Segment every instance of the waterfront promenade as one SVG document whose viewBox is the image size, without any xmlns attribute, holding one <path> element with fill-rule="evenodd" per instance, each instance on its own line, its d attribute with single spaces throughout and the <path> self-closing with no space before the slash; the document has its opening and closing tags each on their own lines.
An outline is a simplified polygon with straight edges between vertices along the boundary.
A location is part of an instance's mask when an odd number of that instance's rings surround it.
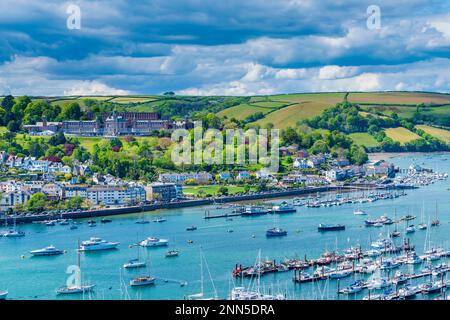
<svg viewBox="0 0 450 320">
<path fill-rule="evenodd" d="M 296 188 L 263 192 L 255 194 L 238 195 L 200 199 L 194 199 L 182 200 L 174 202 L 151 204 L 146 204 L 138 206 L 131 206 L 116 208 L 110 208 L 91 210 L 87 210 L 75 212 L 67 212 L 59 214 L 38 214 L 26 216 L 14 215 L 6 217 L 1 217 L 0 224 L 5 224 L 5 219 L 8 224 L 15 222 L 18 223 L 31 223 L 37 221 L 42 221 L 54 219 L 77 219 L 99 217 L 118 215 L 151 211 L 162 209 L 168 209 L 190 207 L 206 205 L 217 203 L 225 203 L 267 199 L 285 197 L 308 194 L 313 194 L 319 192 L 344 191 L 349 191 L 361 189 L 365 190 L 370 189 L 399 189 L 399 186 L 371 185 L 363 184 L 365 185 L 352 185 L 336 186 L 332 185 L 316 187 Z"/>
</svg>

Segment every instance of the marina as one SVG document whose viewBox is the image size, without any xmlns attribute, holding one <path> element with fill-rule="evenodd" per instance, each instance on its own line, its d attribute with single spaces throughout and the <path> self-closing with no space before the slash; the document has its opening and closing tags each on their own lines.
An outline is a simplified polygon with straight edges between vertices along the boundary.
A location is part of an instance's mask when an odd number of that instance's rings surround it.
<svg viewBox="0 0 450 320">
<path fill-rule="evenodd" d="M 78 220 L 77 229 L 71 229 L 74 223 L 60 224 L 57 220 L 51 228 L 45 223 L 17 224 L 13 231 L 24 233 L 21 237 L 0 237 L 0 261 L 2 268 L 0 275 L 0 292 L 7 292 L 7 299 L 178 299 L 182 299 L 201 289 L 203 297 L 212 297 L 241 299 L 258 297 L 266 299 L 398 299 L 406 297 L 416 299 L 434 299 L 442 296 L 448 284 L 449 233 L 450 229 L 450 204 L 448 200 L 449 180 L 438 179 L 432 183 L 380 201 L 367 201 L 328 206 L 310 207 L 305 204 L 333 200 L 358 199 L 386 191 L 320 192 L 318 200 L 315 195 L 293 196 L 233 206 L 223 204 L 219 210 L 216 205 L 171 209 L 109 217 L 107 223 L 88 223 L 90 219 Z M 58 294 L 54 289 L 65 283 L 70 274 L 66 274 L 67 267 L 75 264 L 78 253 L 83 270 L 83 287 L 77 288 L 79 294 Z M 439 171 L 450 171 L 447 155 L 433 155 L 431 159 L 421 156 L 408 156 L 391 159 L 399 166 L 406 167 L 414 160 Z M 115 250 L 99 250 L 95 253 L 77 250 L 76 241 L 103 240 Z M 32 260 L 30 252 L 50 244 L 65 253 Z M 296 211 L 288 214 L 271 214 L 262 209 L 282 206 L 284 202 L 295 207 Z M 212 280 L 203 282 L 199 273 L 199 254 L 201 250 L 208 263 L 208 270 L 202 270 Z M 123 266 L 136 258 L 138 247 L 141 257 L 147 256 L 146 265 L 136 268 Z M 326 225 L 344 225 L 345 229 L 338 232 L 317 232 L 319 223 Z M 222 215 L 224 219 L 203 219 L 207 211 Z M 266 237 L 266 231 L 271 230 L 286 235 Z M 248 209 L 244 215 L 232 212 L 240 206 Z M 405 229 L 414 224 L 416 232 L 407 233 Z M 169 259 L 167 253 L 182 252 Z M 13 226 L 0 228 L 6 234 Z M 418 227 L 422 222 L 429 227 L 423 230 Z M 363 210 L 365 215 L 353 214 L 357 210 Z M 400 234 L 395 238 L 390 236 L 395 230 Z M 143 271 L 146 266 L 151 270 L 151 275 Z M 260 251 L 260 262 L 254 260 Z M 151 221 L 142 225 L 136 221 Z M 151 223 L 163 219 L 165 223 Z M 130 285 L 134 278 L 136 285 Z"/>
</svg>

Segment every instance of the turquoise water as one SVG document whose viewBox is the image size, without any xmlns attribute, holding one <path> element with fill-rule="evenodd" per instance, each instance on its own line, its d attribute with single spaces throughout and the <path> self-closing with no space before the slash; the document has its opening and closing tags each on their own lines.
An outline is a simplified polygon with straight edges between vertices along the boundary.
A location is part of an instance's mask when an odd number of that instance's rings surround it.
<svg viewBox="0 0 450 320">
<path fill-rule="evenodd" d="M 163 223 L 135 224 L 141 218 L 141 214 L 112 217 L 113 222 L 108 224 L 97 223 L 97 227 L 89 227 L 84 220 L 77 230 L 69 230 L 68 226 L 21 225 L 19 229 L 27 233 L 23 238 L 0 238 L 0 290 L 8 290 L 10 299 L 121 299 L 128 297 L 135 299 L 181 299 L 185 296 L 200 292 L 200 247 L 205 257 L 219 297 L 226 298 L 233 283 L 231 272 L 235 264 L 252 265 L 261 249 L 261 257 L 280 260 L 286 257 L 315 258 L 326 250 L 343 249 L 359 244 L 365 248 L 382 233 L 386 234 L 388 229 L 363 227 L 363 222 L 368 216 L 353 216 L 354 205 L 349 204 L 331 208 L 311 208 L 297 207 L 297 213 L 282 215 L 268 215 L 257 217 L 235 217 L 232 222 L 224 219 L 203 220 L 205 209 L 209 209 L 212 214 L 217 214 L 231 209 L 216 209 L 212 206 L 160 211 L 145 213 L 147 220 L 162 216 L 168 220 Z M 408 190 L 408 195 L 392 200 L 384 200 L 360 206 L 373 218 L 386 214 L 393 218 L 395 208 L 399 217 L 410 213 L 420 217 L 420 211 L 424 200 L 427 216 L 434 216 L 435 201 L 439 202 L 439 215 L 441 226 L 431 229 L 429 236 L 433 242 L 448 248 L 450 226 L 449 179 L 415 190 Z M 97 285 L 93 296 L 64 297 L 56 296 L 55 289 L 65 284 L 68 276 L 65 272 L 67 267 L 77 263 L 76 247 L 78 240 L 82 241 L 96 235 L 106 240 L 120 242 L 118 250 L 81 254 L 81 264 L 83 272 L 83 279 Z M 336 299 L 336 281 L 331 281 L 315 284 L 294 285 L 292 281 L 293 271 L 263 276 L 260 281 L 263 287 L 281 291 L 293 299 Z M 137 255 L 137 249 L 128 246 L 149 236 L 170 239 L 169 247 L 141 249 L 141 256 L 148 256 L 150 273 L 157 278 L 156 285 L 151 287 L 132 288 L 127 285 L 131 278 L 146 270 L 136 271 L 120 270 L 123 264 Z M 439 171 L 450 172 L 450 161 L 445 161 L 449 155 L 408 156 L 391 159 L 396 164 L 405 169 L 413 161 Z M 28 252 L 51 244 L 68 252 L 63 255 L 52 257 L 31 257 Z M 341 223 L 346 225 L 346 231 L 321 234 L 317 232 L 317 223 Z M 289 232 L 287 237 L 266 239 L 265 230 L 275 225 L 280 226 Z M 424 250 L 426 231 L 417 231 L 410 236 L 419 254 Z M 205 293 L 210 296 L 214 290 L 205 269 Z M 180 249 L 180 256 L 166 259 L 165 252 L 170 249 Z M 191 232 L 184 230 L 190 225 L 196 225 L 198 230 Z M 354 280 L 348 278 L 341 281 L 341 287 Z M 278 203 L 286 199 L 276 199 L 269 202 Z M 248 285 L 249 279 L 243 279 L 241 284 Z M 186 286 L 180 286 L 180 281 L 187 282 Z M 367 291 L 356 297 L 366 295 Z M 420 223 L 417 218 L 413 223 Z M 429 298 L 419 295 L 418 298 Z"/>
</svg>

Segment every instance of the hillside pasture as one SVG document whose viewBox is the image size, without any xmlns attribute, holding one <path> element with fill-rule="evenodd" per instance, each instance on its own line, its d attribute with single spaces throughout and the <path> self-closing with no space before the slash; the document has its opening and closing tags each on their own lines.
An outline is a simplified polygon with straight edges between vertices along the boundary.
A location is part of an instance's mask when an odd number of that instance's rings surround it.
<svg viewBox="0 0 450 320">
<path fill-rule="evenodd" d="M 395 128 L 389 128 L 385 129 L 385 132 L 388 137 L 395 141 L 401 142 L 399 143 L 402 144 L 402 145 L 411 141 L 416 140 L 421 138 L 420 136 L 413 132 L 403 127 L 397 127 Z"/>
<path fill-rule="evenodd" d="M 430 126 L 424 125 L 417 125 L 416 128 L 420 129 L 438 139 L 446 143 L 450 143 L 450 131 L 448 130 L 438 128 Z"/>
</svg>

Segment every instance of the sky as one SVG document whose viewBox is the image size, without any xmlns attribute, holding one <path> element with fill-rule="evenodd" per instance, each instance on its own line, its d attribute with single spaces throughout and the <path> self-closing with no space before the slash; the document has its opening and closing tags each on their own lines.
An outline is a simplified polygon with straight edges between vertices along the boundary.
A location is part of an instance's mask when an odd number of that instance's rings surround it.
<svg viewBox="0 0 450 320">
<path fill-rule="evenodd" d="M 381 91 L 392 90 L 450 92 L 450 1 L 446 0 L 244 0 L 215 1 L 211 0 L 80 0 L 68 1 L 46 0 L 0 0 L 0 94 L 57 96 L 62 95 L 100 95 L 159 94 L 169 91 L 187 95 L 257 95 L 304 92 L 364 91 Z"/>
</svg>

